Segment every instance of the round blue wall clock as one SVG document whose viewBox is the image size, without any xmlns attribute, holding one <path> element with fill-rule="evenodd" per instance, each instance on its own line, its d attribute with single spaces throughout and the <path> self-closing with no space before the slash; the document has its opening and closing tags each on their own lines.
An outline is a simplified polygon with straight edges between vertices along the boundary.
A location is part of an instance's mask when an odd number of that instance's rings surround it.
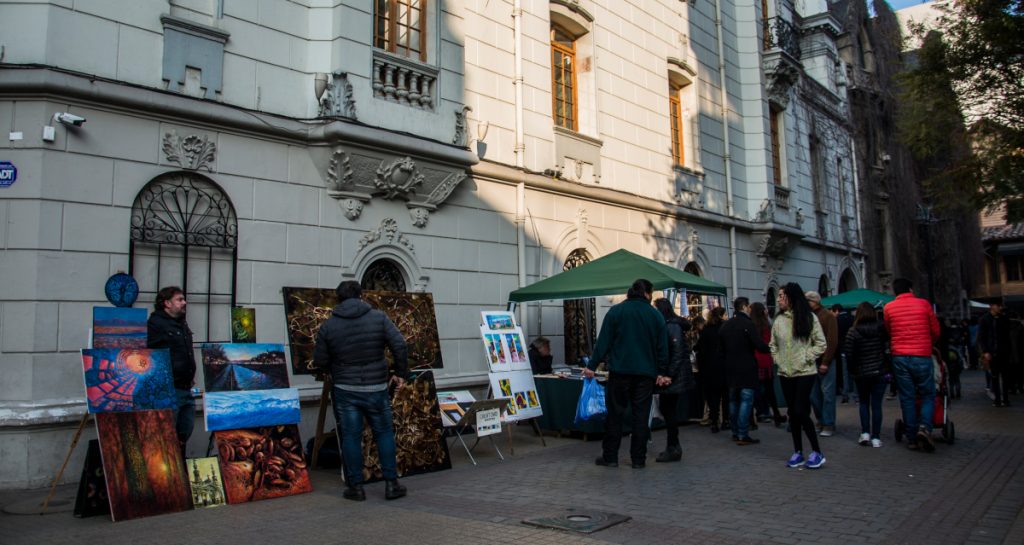
<svg viewBox="0 0 1024 545">
<path fill-rule="evenodd" d="M 131 307 L 138 298 L 139 291 L 139 287 L 135 279 L 131 276 L 122 272 L 118 272 L 110 277 L 105 284 L 105 293 L 106 297 L 110 303 L 117 307 Z"/>
</svg>

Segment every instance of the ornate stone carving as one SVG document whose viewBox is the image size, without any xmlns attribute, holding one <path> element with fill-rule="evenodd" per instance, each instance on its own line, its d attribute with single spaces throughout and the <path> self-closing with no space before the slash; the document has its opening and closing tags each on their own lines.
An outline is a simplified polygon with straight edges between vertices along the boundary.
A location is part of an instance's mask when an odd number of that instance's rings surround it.
<svg viewBox="0 0 1024 545">
<path fill-rule="evenodd" d="M 327 171 L 327 185 L 329 194 L 349 190 L 352 188 L 354 172 L 351 165 L 351 158 L 347 152 L 339 147 L 332 153 Z"/>
<path fill-rule="evenodd" d="M 691 248 L 697 248 L 699 244 L 699 233 L 697 229 L 691 226 L 688 238 L 689 242 Z"/>
<path fill-rule="evenodd" d="M 215 158 L 216 144 L 210 141 L 207 136 L 191 135 L 180 139 L 173 130 L 164 134 L 163 145 L 163 151 L 168 162 L 179 164 L 183 169 L 196 170 L 203 168 L 212 173 L 211 164 Z"/>
<path fill-rule="evenodd" d="M 397 221 L 391 218 L 387 218 L 383 220 L 378 228 L 369 232 L 361 238 L 358 244 L 358 251 L 364 250 L 367 246 L 379 242 L 386 244 L 403 247 L 411 254 L 416 254 L 413 245 L 406 235 L 399 231 Z"/>
<path fill-rule="evenodd" d="M 352 221 L 356 220 L 362 213 L 364 205 L 363 201 L 355 198 L 350 198 L 342 201 L 343 212 L 346 218 Z"/>
<path fill-rule="evenodd" d="M 802 207 L 798 207 L 795 214 L 795 225 L 799 230 L 802 226 L 807 216 L 804 215 Z"/>
<path fill-rule="evenodd" d="M 429 217 L 429 209 L 422 207 L 410 207 L 409 212 L 413 225 L 419 228 L 423 228 L 427 225 Z"/>
<path fill-rule="evenodd" d="M 776 105 L 783 109 L 787 108 L 790 98 L 790 91 L 795 84 L 800 80 L 800 71 L 796 66 L 784 59 L 779 58 L 775 60 L 765 60 L 765 71 L 767 82 L 767 92 L 769 100 Z"/>
<path fill-rule="evenodd" d="M 455 133 L 452 142 L 455 145 L 461 147 L 467 147 L 469 144 L 469 140 L 467 128 L 467 115 L 472 109 L 468 106 L 463 106 L 462 111 L 454 111 L 455 119 Z"/>
<path fill-rule="evenodd" d="M 326 92 L 320 102 L 319 117 L 343 117 L 356 120 L 356 102 L 353 96 L 353 88 L 347 77 L 347 73 L 343 72 L 336 72 L 332 74 L 332 81 Z"/>
<path fill-rule="evenodd" d="M 767 268 L 769 264 L 769 260 L 775 260 L 777 267 L 781 267 L 785 253 L 789 247 L 790 241 L 790 237 L 786 235 L 772 232 L 761 234 L 757 240 L 756 254 L 758 255 L 761 268 Z"/>
<path fill-rule="evenodd" d="M 410 194 L 415 191 L 416 186 L 421 185 L 424 180 L 424 175 L 419 173 L 415 163 L 409 156 L 402 158 L 385 165 L 383 162 L 377 170 L 374 182 L 378 194 L 382 195 L 385 199 L 390 200 L 400 197 L 408 200 Z"/>
<path fill-rule="evenodd" d="M 450 174 L 439 184 L 431 191 L 427 197 L 426 202 L 435 207 L 445 201 L 459 183 L 466 178 L 466 174 L 461 171 Z"/>
<path fill-rule="evenodd" d="M 759 209 L 754 218 L 754 221 L 760 223 L 767 223 L 775 221 L 775 202 L 769 199 L 764 199 Z"/>
</svg>

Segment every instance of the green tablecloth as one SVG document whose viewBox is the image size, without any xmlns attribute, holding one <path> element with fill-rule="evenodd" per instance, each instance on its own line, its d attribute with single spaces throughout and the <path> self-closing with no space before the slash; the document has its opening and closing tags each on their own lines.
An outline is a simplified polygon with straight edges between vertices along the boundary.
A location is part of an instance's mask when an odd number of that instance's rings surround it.
<svg viewBox="0 0 1024 545">
<path fill-rule="evenodd" d="M 537 376 L 535 380 L 537 393 L 543 410 L 543 415 L 537 419 L 538 424 L 541 429 L 562 433 L 573 432 L 580 432 L 586 434 L 603 433 L 605 429 L 604 418 L 593 419 L 578 426 L 574 423 L 577 404 L 582 391 L 583 381 L 579 378 L 560 378 Z M 681 403 L 678 409 L 680 422 L 684 422 L 688 416 L 688 407 Z M 630 431 L 630 412 L 628 408 L 624 420 L 624 431 Z M 664 424 L 659 420 L 655 420 L 655 428 Z"/>
</svg>

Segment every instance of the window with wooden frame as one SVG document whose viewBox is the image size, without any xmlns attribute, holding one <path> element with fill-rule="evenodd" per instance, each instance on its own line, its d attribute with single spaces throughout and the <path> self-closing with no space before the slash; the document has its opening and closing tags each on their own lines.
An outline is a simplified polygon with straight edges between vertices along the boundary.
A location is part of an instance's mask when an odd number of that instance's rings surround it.
<svg viewBox="0 0 1024 545">
<path fill-rule="evenodd" d="M 374 0 L 374 46 L 389 52 L 409 57 L 415 57 L 422 61 L 426 62 L 426 24 L 427 0 Z"/>
<path fill-rule="evenodd" d="M 578 113 L 576 61 L 576 47 L 575 38 L 565 30 L 556 25 L 551 27 L 553 117 L 556 125 L 574 131 L 578 131 Z"/>
<path fill-rule="evenodd" d="M 782 186 L 781 163 L 781 137 L 779 123 L 779 112 L 773 108 L 770 108 L 769 113 L 771 147 L 772 171 L 772 180 L 775 185 Z"/>
<path fill-rule="evenodd" d="M 680 89 L 675 86 L 670 86 L 669 97 L 669 106 L 671 130 L 672 152 L 673 165 L 683 165 L 685 157 L 684 142 L 684 131 L 682 107 L 680 96 Z"/>
</svg>

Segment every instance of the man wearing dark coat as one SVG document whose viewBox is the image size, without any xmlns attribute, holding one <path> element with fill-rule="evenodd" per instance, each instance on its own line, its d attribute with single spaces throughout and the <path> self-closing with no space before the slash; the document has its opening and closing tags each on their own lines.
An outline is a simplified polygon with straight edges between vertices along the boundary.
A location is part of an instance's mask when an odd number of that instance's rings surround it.
<svg viewBox="0 0 1024 545">
<path fill-rule="evenodd" d="M 176 286 L 168 286 L 158 290 L 154 304 L 154 311 L 150 316 L 147 323 L 147 349 L 168 349 L 172 368 L 173 382 L 176 393 L 177 407 L 174 415 L 178 439 L 183 456 L 186 452 L 186 444 L 194 429 L 195 413 L 195 401 L 191 391 L 197 369 L 193 346 L 193 334 L 185 319 L 187 303 L 183 290 Z"/>
<path fill-rule="evenodd" d="M 750 309 L 749 298 L 739 297 L 734 300 L 733 306 L 735 315 L 723 325 L 719 333 L 729 389 L 730 422 L 732 427 L 732 439 L 740 446 L 759 443 L 760 441 L 749 436 L 749 421 L 752 413 L 754 393 L 758 385 L 757 363 L 754 354 L 755 350 L 765 353 L 770 352 L 770 347 L 757 332 L 749 315 Z"/>
<path fill-rule="evenodd" d="M 405 338 L 386 314 L 369 306 L 361 297 L 361 285 L 354 281 L 344 281 L 337 288 L 338 304 L 318 332 L 314 352 L 314 366 L 331 373 L 335 418 L 340 432 L 346 484 L 343 497 L 356 501 L 366 500 L 362 484 L 364 462 L 362 444 L 364 419 L 369 422 L 376 443 L 385 485 L 385 498 L 389 500 L 406 496 L 406 488 L 397 481 L 396 447 L 390 396 L 388 390 L 388 362 L 385 356 L 385 347 L 390 349 L 394 362 L 394 375 L 391 380 L 400 389 L 408 377 L 407 346 Z"/>
</svg>

